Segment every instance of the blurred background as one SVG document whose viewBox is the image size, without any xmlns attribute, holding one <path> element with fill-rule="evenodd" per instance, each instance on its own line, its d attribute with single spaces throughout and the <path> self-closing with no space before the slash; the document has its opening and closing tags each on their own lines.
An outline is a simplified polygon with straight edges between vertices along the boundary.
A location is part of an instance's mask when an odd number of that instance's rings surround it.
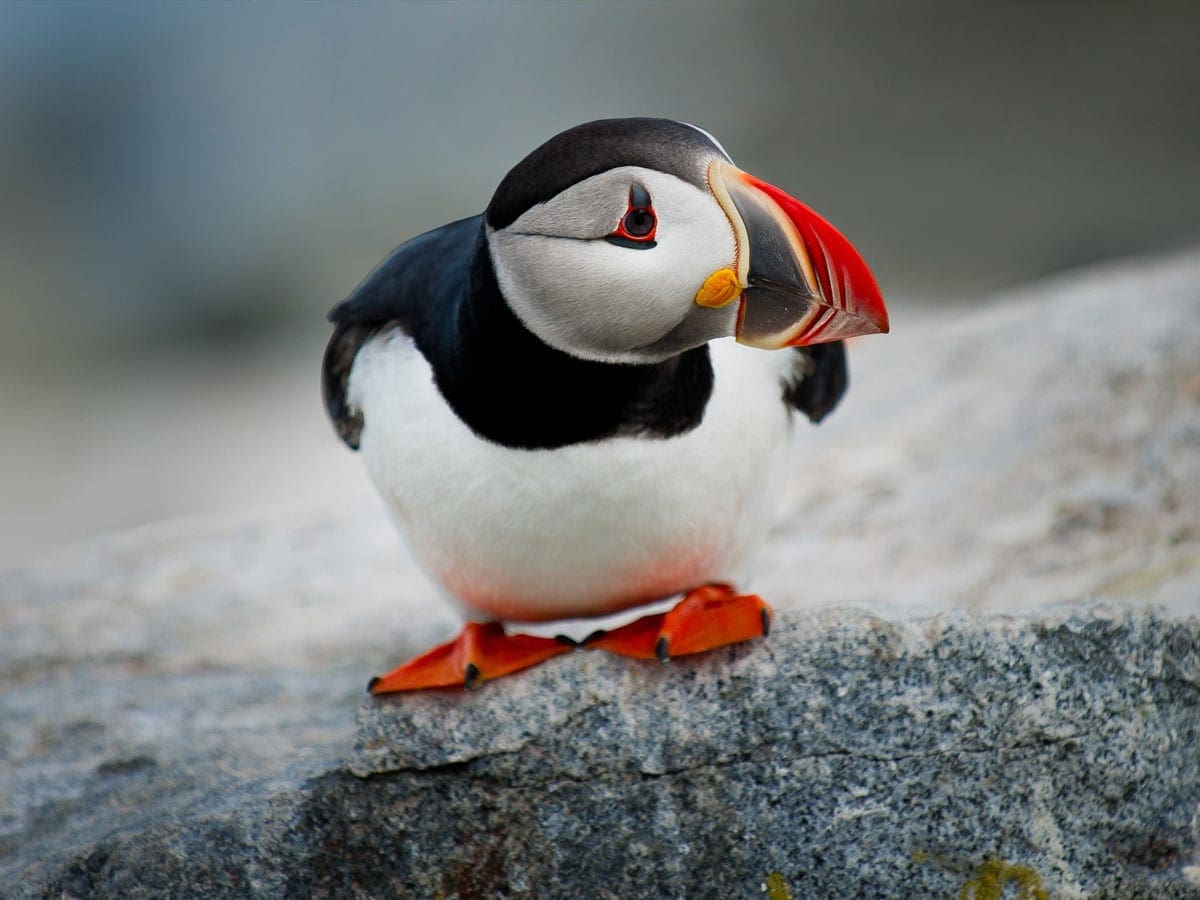
<svg viewBox="0 0 1200 900">
<path fill-rule="evenodd" d="M 358 460 L 337 442 L 324 419 L 317 385 L 327 312 L 392 246 L 421 231 L 480 211 L 506 170 L 544 138 L 581 121 L 608 116 L 657 115 L 693 122 L 716 134 L 740 165 L 811 203 L 849 235 L 872 264 L 899 328 L 913 309 L 980 302 L 1007 286 L 1112 256 L 1170 249 L 1200 242 L 1200 4 L 1118 3 L 503 4 L 35 4 L 0 5 L 0 566 L 16 564 L 73 539 L 160 519 L 276 506 L 307 507 L 369 490 Z"/>
</svg>

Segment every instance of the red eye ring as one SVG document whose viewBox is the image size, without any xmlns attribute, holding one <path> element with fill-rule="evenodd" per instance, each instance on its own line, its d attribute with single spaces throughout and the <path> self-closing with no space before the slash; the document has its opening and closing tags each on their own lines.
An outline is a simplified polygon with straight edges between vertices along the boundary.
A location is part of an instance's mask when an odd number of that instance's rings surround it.
<svg viewBox="0 0 1200 900">
<path fill-rule="evenodd" d="M 622 246 L 640 249 L 648 249 L 656 246 L 657 218 L 647 191 L 639 185 L 634 185 L 631 189 L 627 209 L 614 232 L 606 238 L 609 242 Z"/>
</svg>

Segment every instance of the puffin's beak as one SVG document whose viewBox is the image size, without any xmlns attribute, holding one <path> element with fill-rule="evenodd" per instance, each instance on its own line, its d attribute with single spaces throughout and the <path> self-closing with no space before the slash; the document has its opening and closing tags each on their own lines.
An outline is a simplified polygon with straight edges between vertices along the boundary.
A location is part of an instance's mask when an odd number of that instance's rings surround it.
<svg viewBox="0 0 1200 900">
<path fill-rule="evenodd" d="M 813 210 L 772 185 L 759 180 L 720 159 L 709 168 L 709 185 L 729 218 L 736 233 L 738 249 L 736 273 L 725 270 L 730 296 L 741 286 L 736 338 L 739 343 L 768 349 L 815 344 L 889 330 L 888 315 L 878 285 L 861 256 L 841 233 Z M 697 303 L 711 305 L 698 295 Z"/>
</svg>

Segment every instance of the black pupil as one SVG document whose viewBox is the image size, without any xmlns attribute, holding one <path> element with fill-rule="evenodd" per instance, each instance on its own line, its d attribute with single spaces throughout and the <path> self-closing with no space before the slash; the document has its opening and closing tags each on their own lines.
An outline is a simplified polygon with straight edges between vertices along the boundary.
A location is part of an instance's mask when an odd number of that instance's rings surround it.
<svg viewBox="0 0 1200 900">
<path fill-rule="evenodd" d="M 648 235 L 653 230 L 655 223 L 654 213 L 647 209 L 630 209 L 624 219 L 624 227 L 626 232 L 633 237 L 642 237 Z"/>
</svg>

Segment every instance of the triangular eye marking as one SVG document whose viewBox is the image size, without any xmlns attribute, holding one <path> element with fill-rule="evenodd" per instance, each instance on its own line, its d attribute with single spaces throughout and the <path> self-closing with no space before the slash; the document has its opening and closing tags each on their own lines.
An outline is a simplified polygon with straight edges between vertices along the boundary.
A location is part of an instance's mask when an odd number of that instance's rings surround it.
<svg viewBox="0 0 1200 900">
<path fill-rule="evenodd" d="M 642 185 L 635 183 L 631 186 L 627 210 L 614 232 L 605 238 L 614 245 L 635 249 L 653 249 L 656 245 L 657 217 L 654 211 L 649 193 Z"/>
</svg>

